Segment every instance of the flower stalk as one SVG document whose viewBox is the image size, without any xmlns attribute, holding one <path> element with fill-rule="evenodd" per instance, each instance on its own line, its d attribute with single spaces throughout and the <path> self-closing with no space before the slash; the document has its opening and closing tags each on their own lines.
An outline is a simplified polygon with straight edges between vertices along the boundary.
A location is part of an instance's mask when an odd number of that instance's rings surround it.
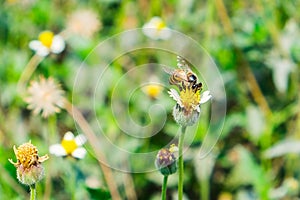
<svg viewBox="0 0 300 200">
<path fill-rule="evenodd" d="M 186 130 L 186 126 L 182 126 L 181 129 L 181 133 L 179 137 L 179 145 L 178 143 L 179 153 L 178 164 L 179 172 L 178 177 L 179 175 L 178 188 L 178 200 L 182 200 L 183 196 L 183 180 L 184 172 L 183 155 L 183 150 L 184 138 Z"/>
<path fill-rule="evenodd" d="M 161 199 L 164 200 L 166 199 L 167 183 L 169 174 L 170 175 L 176 173 L 177 169 L 177 164 L 176 159 L 175 152 L 178 152 L 178 147 L 174 144 L 173 144 L 168 148 L 164 148 L 159 151 L 156 157 L 155 161 L 155 165 L 156 167 L 164 177 L 163 180 L 161 196 Z"/>
<path fill-rule="evenodd" d="M 36 198 L 36 184 L 34 184 L 30 186 L 30 192 L 31 196 L 30 194 L 30 200 L 35 200 Z"/>
<path fill-rule="evenodd" d="M 78 124 L 82 130 L 94 150 L 95 154 L 96 157 L 102 170 L 103 174 L 107 184 L 113 200 L 120 200 L 121 198 L 117 188 L 117 186 L 114 180 L 113 174 L 111 169 L 103 163 L 107 163 L 105 155 L 103 154 L 99 144 L 97 143 L 98 139 L 96 135 L 88 123 L 85 119 L 80 111 L 67 100 L 65 99 L 64 107 L 69 114 Z"/>
<path fill-rule="evenodd" d="M 25 89 L 25 87 L 28 81 L 39 64 L 43 59 L 43 57 L 42 57 L 37 54 L 33 55 L 23 71 L 19 80 L 17 84 L 17 88 L 18 92 L 23 93 Z"/>
<path fill-rule="evenodd" d="M 168 175 L 165 175 L 163 179 L 162 191 L 161 198 L 162 200 L 166 200 L 166 193 L 167 189 Z"/>
</svg>

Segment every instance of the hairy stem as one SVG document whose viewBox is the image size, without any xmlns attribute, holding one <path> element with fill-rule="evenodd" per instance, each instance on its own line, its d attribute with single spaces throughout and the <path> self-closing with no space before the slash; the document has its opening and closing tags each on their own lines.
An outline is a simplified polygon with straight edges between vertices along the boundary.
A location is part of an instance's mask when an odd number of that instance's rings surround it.
<svg viewBox="0 0 300 200">
<path fill-rule="evenodd" d="M 34 185 L 30 185 L 30 192 L 31 196 L 30 194 L 30 200 L 35 200 L 36 198 L 36 184 L 32 184 Z"/>
<path fill-rule="evenodd" d="M 179 154 L 178 163 L 179 173 L 178 190 L 178 200 L 182 200 L 183 196 L 183 178 L 184 172 L 183 155 L 183 148 L 184 138 L 186 130 L 186 126 L 182 126 L 181 131 L 181 133 L 179 137 Z"/>
</svg>

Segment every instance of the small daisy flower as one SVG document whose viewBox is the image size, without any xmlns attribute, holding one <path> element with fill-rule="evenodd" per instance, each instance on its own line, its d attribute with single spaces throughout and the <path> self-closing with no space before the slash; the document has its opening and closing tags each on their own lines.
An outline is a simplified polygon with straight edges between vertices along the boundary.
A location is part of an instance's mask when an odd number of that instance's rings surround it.
<svg viewBox="0 0 300 200">
<path fill-rule="evenodd" d="M 206 91 L 201 94 L 202 87 L 202 83 L 197 83 L 197 79 L 196 77 L 190 69 L 191 68 L 186 68 L 189 70 L 185 71 L 190 74 L 193 74 L 193 78 L 192 81 L 190 81 L 182 80 L 181 84 L 177 84 L 178 87 L 180 91 L 179 93 L 174 89 L 170 89 L 169 94 L 176 102 L 177 103 L 175 107 L 173 109 L 173 115 L 176 122 L 182 126 L 190 126 L 197 122 L 198 119 L 200 115 L 200 105 L 210 100 L 212 96 L 211 95 L 209 91 Z M 179 59 L 179 62 L 182 62 L 182 59 Z M 179 65 L 181 67 L 180 63 L 178 63 Z M 171 77 L 173 76 L 171 73 Z"/>
<path fill-rule="evenodd" d="M 65 42 L 62 36 L 58 35 L 54 35 L 54 33 L 50 31 L 44 31 L 39 34 L 38 40 L 34 40 L 29 43 L 29 48 L 36 52 L 36 54 L 42 57 L 44 57 L 48 55 L 50 53 L 58 54 L 62 52 L 65 48 Z"/>
<path fill-rule="evenodd" d="M 65 100 L 63 95 L 65 91 L 61 90 L 60 85 L 56 84 L 53 78 L 51 78 L 51 77 L 47 79 L 42 76 L 40 76 L 38 81 L 33 81 L 31 82 L 27 92 L 29 93 L 28 97 L 24 100 L 29 104 L 27 109 L 31 109 L 35 115 L 41 112 L 42 112 L 42 117 L 46 118 L 47 117 L 52 114 L 60 112 L 60 107 L 61 109 L 64 105 Z"/>
<path fill-rule="evenodd" d="M 153 17 L 150 21 L 143 26 L 142 30 L 144 34 L 148 37 L 152 39 L 157 40 L 162 39 L 160 40 L 165 40 L 169 39 L 171 35 L 171 31 L 166 25 L 164 21 L 159 17 Z"/>
<path fill-rule="evenodd" d="M 100 30 L 102 26 L 100 22 L 97 14 L 91 10 L 83 9 L 84 10 L 80 10 L 76 11 L 68 17 L 67 26 L 66 30 L 71 33 L 79 35 L 83 37 L 90 38 L 98 31 Z"/>
<path fill-rule="evenodd" d="M 150 82 L 142 88 L 142 90 L 147 96 L 153 100 L 158 98 L 158 96 L 162 93 L 163 89 L 163 87 L 159 82 L 157 77 L 155 76 L 151 76 L 150 78 Z"/>
<path fill-rule="evenodd" d="M 157 84 L 148 84 L 150 85 L 146 85 L 143 89 L 144 93 L 148 95 L 151 99 L 156 99 L 161 93 L 163 89 L 163 87 L 161 85 Z"/>
<path fill-rule="evenodd" d="M 74 134 L 71 132 L 66 132 L 60 144 L 55 144 L 50 146 L 50 153 L 55 155 L 58 156 L 71 156 L 78 159 L 82 159 L 84 158 L 86 154 L 86 150 L 82 146 L 86 141 L 85 135 L 81 134 L 75 137 L 74 138 Z"/>
<path fill-rule="evenodd" d="M 178 95 L 178 93 L 175 89 L 171 89 L 168 93 L 177 103 L 173 110 L 173 114 L 175 121 L 179 124 L 183 126 L 190 126 L 197 122 L 198 119 L 200 115 L 200 105 L 210 100 L 212 96 L 211 95 L 209 91 L 205 91 L 200 96 L 200 91 L 195 90 L 191 88 L 187 88 L 182 90 Z"/>
<path fill-rule="evenodd" d="M 41 164 L 41 163 L 45 161 L 49 158 L 48 155 L 46 155 L 39 157 L 38 154 L 38 149 L 29 141 L 30 142 L 21 145 L 17 148 L 14 145 L 13 149 L 17 159 L 17 162 L 13 162 L 12 159 L 9 159 L 9 162 L 13 164 L 17 169 L 17 177 L 19 181 L 23 184 L 28 185 L 32 185 L 36 183 L 42 179 L 44 175 L 44 169 Z"/>
</svg>

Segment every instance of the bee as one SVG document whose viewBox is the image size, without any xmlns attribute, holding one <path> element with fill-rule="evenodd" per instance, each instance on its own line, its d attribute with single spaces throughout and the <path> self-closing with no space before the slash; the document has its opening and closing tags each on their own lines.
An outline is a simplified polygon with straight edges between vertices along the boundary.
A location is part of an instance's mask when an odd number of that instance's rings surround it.
<svg viewBox="0 0 300 200">
<path fill-rule="evenodd" d="M 201 89 L 202 85 L 202 83 L 197 83 L 198 79 L 195 73 L 193 73 L 189 66 L 184 59 L 179 56 L 177 56 L 177 63 L 178 69 L 164 68 L 164 71 L 167 73 L 171 75 L 169 79 L 169 82 L 171 85 L 175 85 L 179 87 L 179 89 L 190 87 L 194 90 L 196 90 Z"/>
</svg>

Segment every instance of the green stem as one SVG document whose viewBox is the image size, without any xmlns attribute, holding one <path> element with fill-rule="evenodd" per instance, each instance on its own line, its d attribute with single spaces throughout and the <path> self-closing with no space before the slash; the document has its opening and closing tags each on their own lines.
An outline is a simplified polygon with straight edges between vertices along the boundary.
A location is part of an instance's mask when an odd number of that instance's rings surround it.
<svg viewBox="0 0 300 200">
<path fill-rule="evenodd" d="M 178 161 L 179 173 L 178 190 L 178 200 L 182 200 L 183 196 L 183 176 L 184 172 L 183 157 L 183 149 L 184 137 L 186 129 L 186 126 L 182 126 L 181 133 L 179 137 L 179 157 Z"/>
<path fill-rule="evenodd" d="M 32 184 L 34 185 L 30 185 L 30 191 L 31 195 L 30 196 L 30 200 L 35 200 L 36 198 L 36 184 Z"/>
<path fill-rule="evenodd" d="M 166 200 L 166 195 L 167 187 L 168 175 L 165 175 L 163 180 L 162 191 L 161 198 L 162 200 Z"/>
<path fill-rule="evenodd" d="M 209 200 L 209 179 L 207 178 L 205 178 L 201 180 L 201 200 Z"/>
</svg>

